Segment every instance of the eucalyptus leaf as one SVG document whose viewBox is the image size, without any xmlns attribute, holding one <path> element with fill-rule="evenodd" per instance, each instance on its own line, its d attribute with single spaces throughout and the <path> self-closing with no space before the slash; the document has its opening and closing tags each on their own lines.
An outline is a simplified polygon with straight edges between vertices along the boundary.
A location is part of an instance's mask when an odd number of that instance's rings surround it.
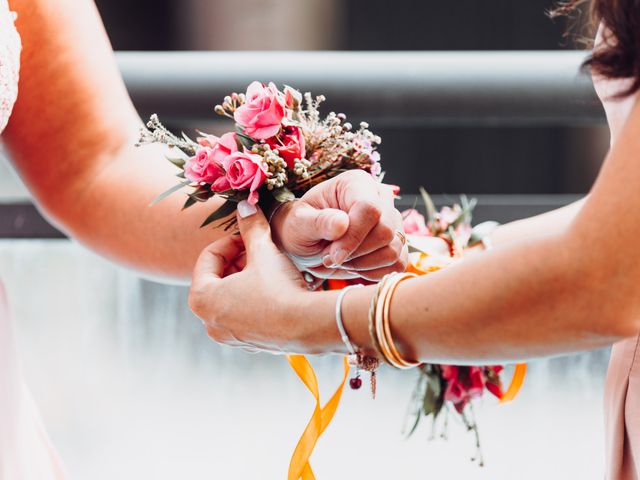
<svg viewBox="0 0 640 480">
<path fill-rule="evenodd" d="M 158 203 L 173 193 L 177 191 L 186 186 L 190 185 L 191 181 L 185 181 L 175 186 L 164 192 L 154 199 L 151 203 L 152 206 Z"/>
<path fill-rule="evenodd" d="M 224 218 L 228 216 L 234 212 L 237 208 L 237 203 L 233 201 L 228 200 L 223 204 L 215 211 L 206 218 L 201 227 L 204 227 L 216 221 Z"/>
<path fill-rule="evenodd" d="M 419 190 L 426 208 L 427 218 L 427 223 L 432 223 L 436 218 L 437 211 L 435 206 L 430 196 L 426 190 L 421 186 Z"/>
<path fill-rule="evenodd" d="M 432 415 L 436 418 L 443 406 L 444 398 L 444 392 L 441 377 L 436 373 L 430 373 L 426 375 L 427 377 L 427 382 L 425 392 L 423 399 L 423 412 L 425 416 Z"/>
<path fill-rule="evenodd" d="M 166 156 L 166 159 L 177 167 L 181 169 L 183 169 L 186 162 L 187 161 L 183 158 Z"/>
</svg>

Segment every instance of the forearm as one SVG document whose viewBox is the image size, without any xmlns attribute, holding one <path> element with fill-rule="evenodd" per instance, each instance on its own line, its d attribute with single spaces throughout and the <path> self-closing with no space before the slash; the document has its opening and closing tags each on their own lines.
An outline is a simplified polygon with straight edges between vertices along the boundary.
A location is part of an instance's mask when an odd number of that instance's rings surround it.
<svg viewBox="0 0 640 480">
<path fill-rule="evenodd" d="M 154 147 L 134 148 L 140 120 L 129 98 L 114 60 L 112 51 L 93 2 L 86 0 L 11 0 L 10 5 L 18 14 L 17 26 L 23 42 L 19 96 L 4 138 L 18 171 L 39 205 L 55 224 L 88 246 L 113 259 L 151 275 L 178 278 L 188 278 L 198 252 L 208 243 L 226 233 L 214 228 L 199 229 L 199 225 L 216 206 L 216 200 L 180 212 L 185 196 L 177 193 L 153 207 L 148 206 L 154 197 L 178 182 L 175 169 L 163 159 L 163 151 Z"/>
<path fill-rule="evenodd" d="M 441 271 L 401 283 L 393 298 L 390 316 L 395 341 L 405 356 L 427 362 L 464 364 L 502 362 L 563 353 L 605 346 L 624 336 L 626 332 L 616 328 L 615 315 L 623 314 L 617 306 L 629 303 L 625 299 L 617 298 L 607 285 L 608 272 L 596 272 L 585 263 L 575 262 L 575 243 L 562 233 L 520 242 L 475 256 Z M 375 286 L 350 291 L 343 302 L 344 321 L 354 343 L 369 353 L 374 353 L 368 327 L 368 310 Z M 334 292 L 325 292 L 313 298 L 313 306 L 300 311 L 315 318 L 304 320 L 317 328 L 309 338 L 321 338 L 326 351 L 343 352 L 333 318 Z M 606 298 L 607 302 L 593 300 Z"/>
<path fill-rule="evenodd" d="M 490 236 L 492 245 L 497 246 L 506 244 L 516 240 L 538 237 L 541 233 L 550 234 L 563 232 L 581 209 L 585 202 L 586 198 L 582 199 L 560 208 L 538 215 L 528 218 L 507 223 L 498 227 Z"/>
</svg>

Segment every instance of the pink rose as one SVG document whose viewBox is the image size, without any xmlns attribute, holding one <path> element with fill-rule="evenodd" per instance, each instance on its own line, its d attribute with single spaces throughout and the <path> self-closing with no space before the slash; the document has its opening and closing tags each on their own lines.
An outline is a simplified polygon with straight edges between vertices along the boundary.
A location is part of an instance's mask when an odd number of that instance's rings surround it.
<svg viewBox="0 0 640 480">
<path fill-rule="evenodd" d="M 296 126 L 284 126 L 281 135 L 268 139 L 267 142 L 271 147 L 273 149 L 277 150 L 280 156 L 284 159 L 287 164 L 288 168 L 293 169 L 295 159 L 303 159 L 305 156 L 305 140 L 300 128 Z"/>
<path fill-rule="evenodd" d="M 263 161 L 261 156 L 255 154 L 240 152 L 238 151 L 226 157 L 222 163 L 226 172 L 226 180 L 229 187 L 239 190 L 244 190 L 249 189 L 250 193 L 247 201 L 253 206 L 257 203 L 259 195 L 257 191 L 262 185 L 267 177 L 267 169 Z"/>
<path fill-rule="evenodd" d="M 226 190 L 225 186 L 224 172 L 222 168 L 223 160 L 229 155 L 237 151 L 237 146 L 235 138 L 235 133 L 226 133 L 220 138 L 210 135 L 204 137 L 198 138 L 198 143 L 203 146 L 196 153 L 196 155 L 188 160 L 185 166 L 185 177 L 191 181 L 199 183 L 203 182 L 212 184 L 212 190 L 218 192 Z"/>
<path fill-rule="evenodd" d="M 210 157 L 211 149 L 207 147 L 204 147 L 197 150 L 196 155 L 188 159 L 184 169 L 185 177 L 192 182 L 199 183 L 207 183 L 212 184 L 219 178 L 224 176 L 224 172 L 219 164 L 213 162 Z"/>
<path fill-rule="evenodd" d="M 410 209 L 402 212 L 403 220 L 403 226 L 405 233 L 410 235 L 429 236 L 430 234 L 429 230 L 426 225 L 424 216 L 414 209 Z"/>
<path fill-rule="evenodd" d="M 284 107 L 280 100 L 277 88 L 272 82 L 265 86 L 259 82 L 255 81 L 249 85 L 246 94 L 246 100 L 244 104 L 235 111 L 234 116 L 235 121 L 244 128 L 244 133 L 249 136 L 255 139 L 267 139 L 274 136 L 279 132 L 282 121 L 285 115 Z"/>
</svg>

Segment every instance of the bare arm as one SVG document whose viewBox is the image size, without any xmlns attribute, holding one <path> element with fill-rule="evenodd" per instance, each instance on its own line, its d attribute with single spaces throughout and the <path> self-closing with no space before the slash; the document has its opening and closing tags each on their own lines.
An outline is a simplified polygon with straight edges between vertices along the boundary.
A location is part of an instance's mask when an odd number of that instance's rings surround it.
<svg viewBox="0 0 640 480">
<path fill-rule="evenodd" d="M 157 276 L 187 278 L 197 255 L 204 245 L 222 235 L 221 230 L 197 228 L 215 206 L 215 201 L 180 213 L 183 197 L 175 194 L 152 208 L 148 205 L 157 194 L 177 183 L 171 164 L 162 161 L 162 150 L 154 147 L 133 150 L 140 120 L 129 98 L 117 68 L 109 42 L 93 2 L 86 0 L 10 0 L 10 7 L 18 13 L 17 26 L 23 41 L 19 97 L 4 138 L 16 167 L 41 208 L 57 226 L 105 256 Z"/>
<path fill-rule="evenodd" d="M 565 206 L 533 217 L 507 223 L 499 227 L 490 235 L 491 243 L 495 246 L 503 245 L 519 239 L 536 237 L 543 232 L 546 234 L 564 231 L 580 211 L 585 202 L 584 198 Z"/>
</svg>

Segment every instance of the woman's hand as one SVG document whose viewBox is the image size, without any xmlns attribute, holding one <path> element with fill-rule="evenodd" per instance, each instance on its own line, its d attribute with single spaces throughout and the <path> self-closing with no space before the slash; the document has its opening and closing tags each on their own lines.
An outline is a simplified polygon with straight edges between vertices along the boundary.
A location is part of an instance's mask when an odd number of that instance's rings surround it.
<svg viewBox="0 0 640 480">
<path fill-rule="evenodd" d="M 300 273 L 293 264 L 272 242 L 269 226 L 261 210 L 254 213 L 241 204 L 238 210 L 238 220 L 241 236 L 230 236 L 219 240 L 208 246 L 201 254 L 195 266 L 189 298 L 189 304 L 194 313 L 203 320 L 209 336 L 217 342 L 253 351 L 264 350 L 276 353 L 289 352 L 308 352 L 303 340 L 317 327 L 301 320 L 309 304 L 309 297 L 320 295 L 309 291 Z"/>
<path fill-rule="evenodd" d="M 272 221 L 274 240 L 306 270 L 321 278 L 364 278 L 368 280 L 378 280 L 387 273 L 405 270 L 408 255 L 403 232 L 401 214 L 394 208 L 394 195 L 391 187 L 380 183 L 364 171 L 352 170 L 341 174 L 312 188 L 298 201 L 283 205 L 276 213 Z"/>
</svg>

